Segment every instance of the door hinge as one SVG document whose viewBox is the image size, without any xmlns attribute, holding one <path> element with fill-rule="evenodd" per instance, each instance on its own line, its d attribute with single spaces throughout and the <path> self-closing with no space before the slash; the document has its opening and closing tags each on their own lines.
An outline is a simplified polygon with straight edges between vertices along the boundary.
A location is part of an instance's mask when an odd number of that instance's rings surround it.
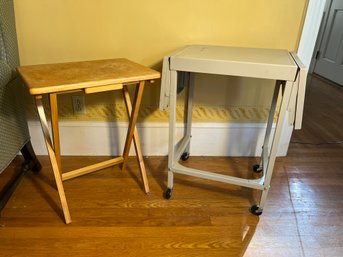
<svg viewBox="0 0 343 257">
<path fill-rule="evenodd" d="M 320 57 L 320 51 L 318 49 L 315 56 L 315 60 L 316 58 L 318 60 Z"/>
</svg>

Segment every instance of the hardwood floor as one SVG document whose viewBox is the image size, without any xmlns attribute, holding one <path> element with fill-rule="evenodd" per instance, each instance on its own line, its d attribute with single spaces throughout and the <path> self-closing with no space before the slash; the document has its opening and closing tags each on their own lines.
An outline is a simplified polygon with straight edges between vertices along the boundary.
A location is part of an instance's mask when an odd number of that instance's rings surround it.
<svg viewBox="0 0 343 257">
<path fill-rule="evenodd" d="M 170 200 L 163 199 L 162 194 L 166 187 L 166 177 L 167 159 L 163 157 L 146 157 L 145 162 L 147 169 L 151 191 L 150 196 L 144 193 L 135 159 L 131 158 L 126 172 L 121 172 L 119 167 L 110 168 L 72 180 L 64 183 L 73 223 L 65 226 L 48 158 L 44 156 L 39 157 L 43 167 L 41 173 L 28 173 L 19 186 L 2 212 L 0 219 L 0 256 L 184 256 L 217 256 L 274 257 L 278 256 L 297 257 L 334 257 L 343 256 L 343 144 L 321 144 L 325 142 L 339 141 L 343 139 L 343 88 L 330 85 L 318 78 L 313 77 L 307 91 L 303 129 L 294 132 L 288 156 L 277 160 L 269 196 L 263 214 L 259 217 L 249 214 L 249 207 L 260 194 L 255 190 L 180 175 L 176 175 L 173 195 Z M 253 158 L 191 157 L 187 162 L 190 166 L 216 170 L 228 174 L 233 174 L 245 177 L 253 177 L 250 167 L 259 159 Z M 108 157 L 64 157 L 62 161 L 65 170 L 87 165 Z M 0 182 L 14 170 L 20 161 L 19 156 L 0 177 Z"/>
</svg>

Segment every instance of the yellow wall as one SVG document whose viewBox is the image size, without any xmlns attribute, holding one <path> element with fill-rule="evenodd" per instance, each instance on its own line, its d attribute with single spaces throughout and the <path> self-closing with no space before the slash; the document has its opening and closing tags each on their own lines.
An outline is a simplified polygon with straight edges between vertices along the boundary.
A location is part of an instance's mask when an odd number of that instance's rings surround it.
<svg viewBox="0 0 343 257">
<path fill-rule="evenodd" d="M 123 57 L 160 70 L 163 56 L 178 48 L 187 44 L 207 44 L 270 48 L 281 48 L 291 50 L 296 50 L 306 5 L 306 0 L 149 0 L 15 0 L 15 7 L 21 64 L 32 64 Z M 251 84 L 261 83 L 254 81 L 240 81 L 224 79 L 221 83 L 221 90 L 227 91 L 226 85 L 230 85 L 233 94 L 225 92 L 226 97 L 219 101 L 215 99 L 211 102 L 204 104 L 209 106 L 258 107 L 264 108 L 271 96 L 270 85 L 265 87 L 255 100 L 256 91 L 251 91 Z M 156 114 L 156 109 L 159 91 L 157 82 L 145 94 L 144 107 L 152 111 L 146 115 L 147 119 L 153 116 L 158 120 L 165 119 L 160 114 Z M 115 94 L 104 94 L 85 98 L 89 109 L 104 106 L 107 100 L 117 100 Z M 70 112 L 70 97 L 64 95 L 60 100 L 66 111 L 64 117 L 74 119 Z M 103 119 L 96 112 L 92 115 L 80 119 Z M 208 93 L 204 84 L 201 91 Z M 215 81 L 221 81 L 223 78 L 216 78 Z M 200 99 L 198 104 L 202 104 Z"/>
</svg>

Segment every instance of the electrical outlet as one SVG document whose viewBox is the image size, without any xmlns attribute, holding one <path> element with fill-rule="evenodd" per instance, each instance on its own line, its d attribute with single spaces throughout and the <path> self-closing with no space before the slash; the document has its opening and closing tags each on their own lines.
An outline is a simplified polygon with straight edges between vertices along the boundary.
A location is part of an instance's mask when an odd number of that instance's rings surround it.
<svg viewBox="0 0 343 257">
<path fill-rule="evenodd" d="M 73 110 L 74 114 L 86 114 L 85 104 L 85 100 L 83 95 L 74 95 L 76 96 L 72 96 L 72 98 Z"/>
</svg>

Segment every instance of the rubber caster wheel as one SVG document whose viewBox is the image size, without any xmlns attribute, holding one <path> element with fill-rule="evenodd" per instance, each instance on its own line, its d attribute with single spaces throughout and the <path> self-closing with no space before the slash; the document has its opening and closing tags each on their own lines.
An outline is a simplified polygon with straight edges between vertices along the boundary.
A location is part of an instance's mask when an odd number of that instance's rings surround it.
<svg viewBox="0 0 343 257">
<path fill-rule="evenodd" d="M 181 160 L 183 161 L 187 161 L 189 159 L 190 155 L 188 152 L 184 152 L 181 156 Z"/>
<path fill-rule="evenodd" d="M 254 166 L 252 167 L 254 172 L 257 173 L 261 173 L 263 171 L 263 167 L 258 164 L 254 164 L 256 165 L 252 165 Z"/>
<path fill-rule="evenodd" d="M 169 189 L 169 188 L 165 191 L 164 198 L 166 199 L 170 199 L 172 195 L 172 189 Z"/>
<path fill-rule="evenodd" d="M 263 212 L 258 205 L 253 205 L 250 209 L 251 213 L 257 216 L 260 216 L 262 213 Z"/>
</svg>

